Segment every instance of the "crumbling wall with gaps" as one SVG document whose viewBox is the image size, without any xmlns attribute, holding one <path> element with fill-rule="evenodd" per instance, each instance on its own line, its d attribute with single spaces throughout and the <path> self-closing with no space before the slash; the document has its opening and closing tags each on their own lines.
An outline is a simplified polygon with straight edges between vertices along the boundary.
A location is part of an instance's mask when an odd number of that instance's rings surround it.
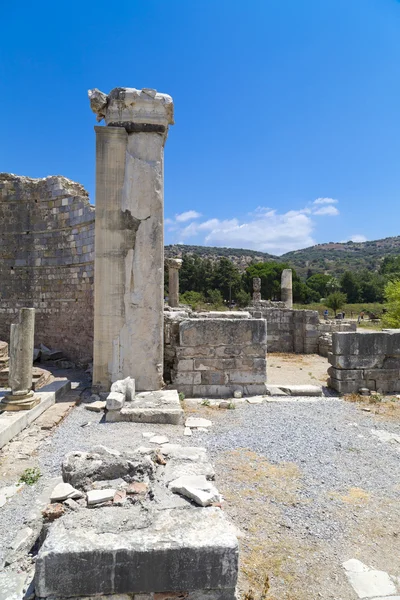
<svg viewBox="0 0 400 600">
<path fill-rule="evenodd" d="M 93 340 L 93 286 L 94 264 L 94 229 L 95 209 L 90 204 L 87 191 L 79 184 L 60 176 L 53 176 L 42 179 L 35 179 L 3 173 L 0 177 L 0 237 L 2 241 L 0 248 L 0 339 L 9 340 L 10 324 L 16 321 L 19 307 L 34 307 L 36 311 L 35 344 L 42 343 L 54 349 L 61 349 L 69 359 L 85 364 L 91 360 Z"/>
</svg>

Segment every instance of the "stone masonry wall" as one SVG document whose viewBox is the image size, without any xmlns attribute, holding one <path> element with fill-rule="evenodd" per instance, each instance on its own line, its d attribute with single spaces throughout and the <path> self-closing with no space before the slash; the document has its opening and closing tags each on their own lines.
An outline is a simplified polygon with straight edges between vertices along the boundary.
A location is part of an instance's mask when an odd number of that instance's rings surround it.
<svg viewBox="0 0 400 600">
<path fill-rule="evenodd" d="M 329 375 L 328 385 L 340 393 L 358 393 L 361 388 L 367 388 L 371 391 L 386 393 L 395 393 L 400 392 L 400 332 L 396 331 L 380 332 L 348 332 L 332 333 L 332 352 L 327 356 L 331 366 L 328 371 Z"/>
<path fill-rule="evenodd" d="M 265 319 L 241 318 L 227 318 L 189 318 L 176 321 L 170 325 L 171 336 L 170 341 L 176 341 L 174 365 L 171 371 L 171 385 L 189 397 L 232 397 L 235 391 L 240 391 L 246 395 L 266 394 L 266 379 L 267 325 Z M 180 328 L 176 339 L 176 328 Z"/>
<path fill-rule="evenodd" d="M 267 342 L 268 344 L 268 352 L 307 353 L 305 354 L 318 353 L 318 343 L 319 333 L 318 329 L 319 321 L 318 312 L 310 310 L 296 310 L 281 308 L 277 308 L 261 307 L 260 306 L 247 308 L 254 318 L 262 318 L 267 320 L 268 326 Z"/>
<path fill-rule="evenodd" d="M 0 237 L 2 241 L 0 248 L 0 339 L 9 340 L 10 325 L 16 318 L 18 309 L 22 307 L 36 307 L 35 344 L 43 343 L 51 348 L 63 350 L 68 358 L 85 363 L 91 360 L 93 340 L 93 291 L 94 207 L 90 205 L 88 194 L 82 186 L 63 177 L 57 176 L 35 179 L 8 174 L 0 174 Z"/>
</svg>

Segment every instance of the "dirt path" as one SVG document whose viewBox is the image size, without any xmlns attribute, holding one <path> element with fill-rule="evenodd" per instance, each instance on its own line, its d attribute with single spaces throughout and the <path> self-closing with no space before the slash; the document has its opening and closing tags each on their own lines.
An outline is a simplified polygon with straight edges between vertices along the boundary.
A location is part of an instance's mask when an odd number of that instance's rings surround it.
<svg viewBox="0 0 400 600">
<path fill-rule="evenodd" d="M 326 385 L 327 375 L 327 371 L 329 364 L 326 358 L 314 354 L 308 355 L 304 355 L 280 353 L 272 353 L 267 355 L 267 380 L 269 384 L 279 385 L 288 384 L 292 385 L 297 384 Z"/>
</svg>

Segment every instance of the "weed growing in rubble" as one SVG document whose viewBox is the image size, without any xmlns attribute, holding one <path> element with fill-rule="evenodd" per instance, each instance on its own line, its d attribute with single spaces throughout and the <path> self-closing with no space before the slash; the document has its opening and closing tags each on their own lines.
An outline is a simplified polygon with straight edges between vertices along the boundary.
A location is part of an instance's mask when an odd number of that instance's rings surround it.
<svg viewBox="0 0 400 600">
<path fill-rule="evenodd" d="M 182 403 L 183 402 L 185 398 L 185 394 L 183 392 L 179 392 L 178 397 L 179 395 L 179 399 Z"/>
<path fill-rule="evenodd" d="M 211 404 L 210 400 L 208 399 L 204 399 L 203 401 L 202 399 L 201 405 L 206 406 L 210 406 Z"/>
<path fill-rule="evenodd" d="M 38 481 L 42 474 L 41 473 L 40 469 L 36 467 L 32 468 L 28 468 L 24 470 L 24 471 L 21 475 L 19 481 L 21 483 L 25 483 L 28 485 L 33 485 Z"/>
</svg>

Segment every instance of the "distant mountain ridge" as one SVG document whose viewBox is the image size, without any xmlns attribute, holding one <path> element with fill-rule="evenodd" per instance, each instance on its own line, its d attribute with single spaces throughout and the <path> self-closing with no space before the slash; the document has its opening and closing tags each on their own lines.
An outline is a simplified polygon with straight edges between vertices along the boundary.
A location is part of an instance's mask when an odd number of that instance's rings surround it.
<svg viewBox="0 0 400 600">
<path fill-rule="evenodd" d="M 316 245 L 311 247 L 290 252 L 277 256 L 252 250 L 242 249 L 184 245 L 180 244 L 165 246 L 165 257 L 181 257 L 186 254 L 197 255 L 214 261 L 221 257 L 227 257 L 243 271 L 251 262 L 285 262 L 295 269 L 300 276 L 305 276 L 309 270 L 313 273 L 325 273 L 337 276 L 347 270 L 354 271 L 365 269 L 372 271 L 377 271 L 384 257 L 390 255 L 396 256 L 400 255 L 400 236 L 396 236 L 373 241 L 336 243 L 332 242 Z"/>
</svg>

